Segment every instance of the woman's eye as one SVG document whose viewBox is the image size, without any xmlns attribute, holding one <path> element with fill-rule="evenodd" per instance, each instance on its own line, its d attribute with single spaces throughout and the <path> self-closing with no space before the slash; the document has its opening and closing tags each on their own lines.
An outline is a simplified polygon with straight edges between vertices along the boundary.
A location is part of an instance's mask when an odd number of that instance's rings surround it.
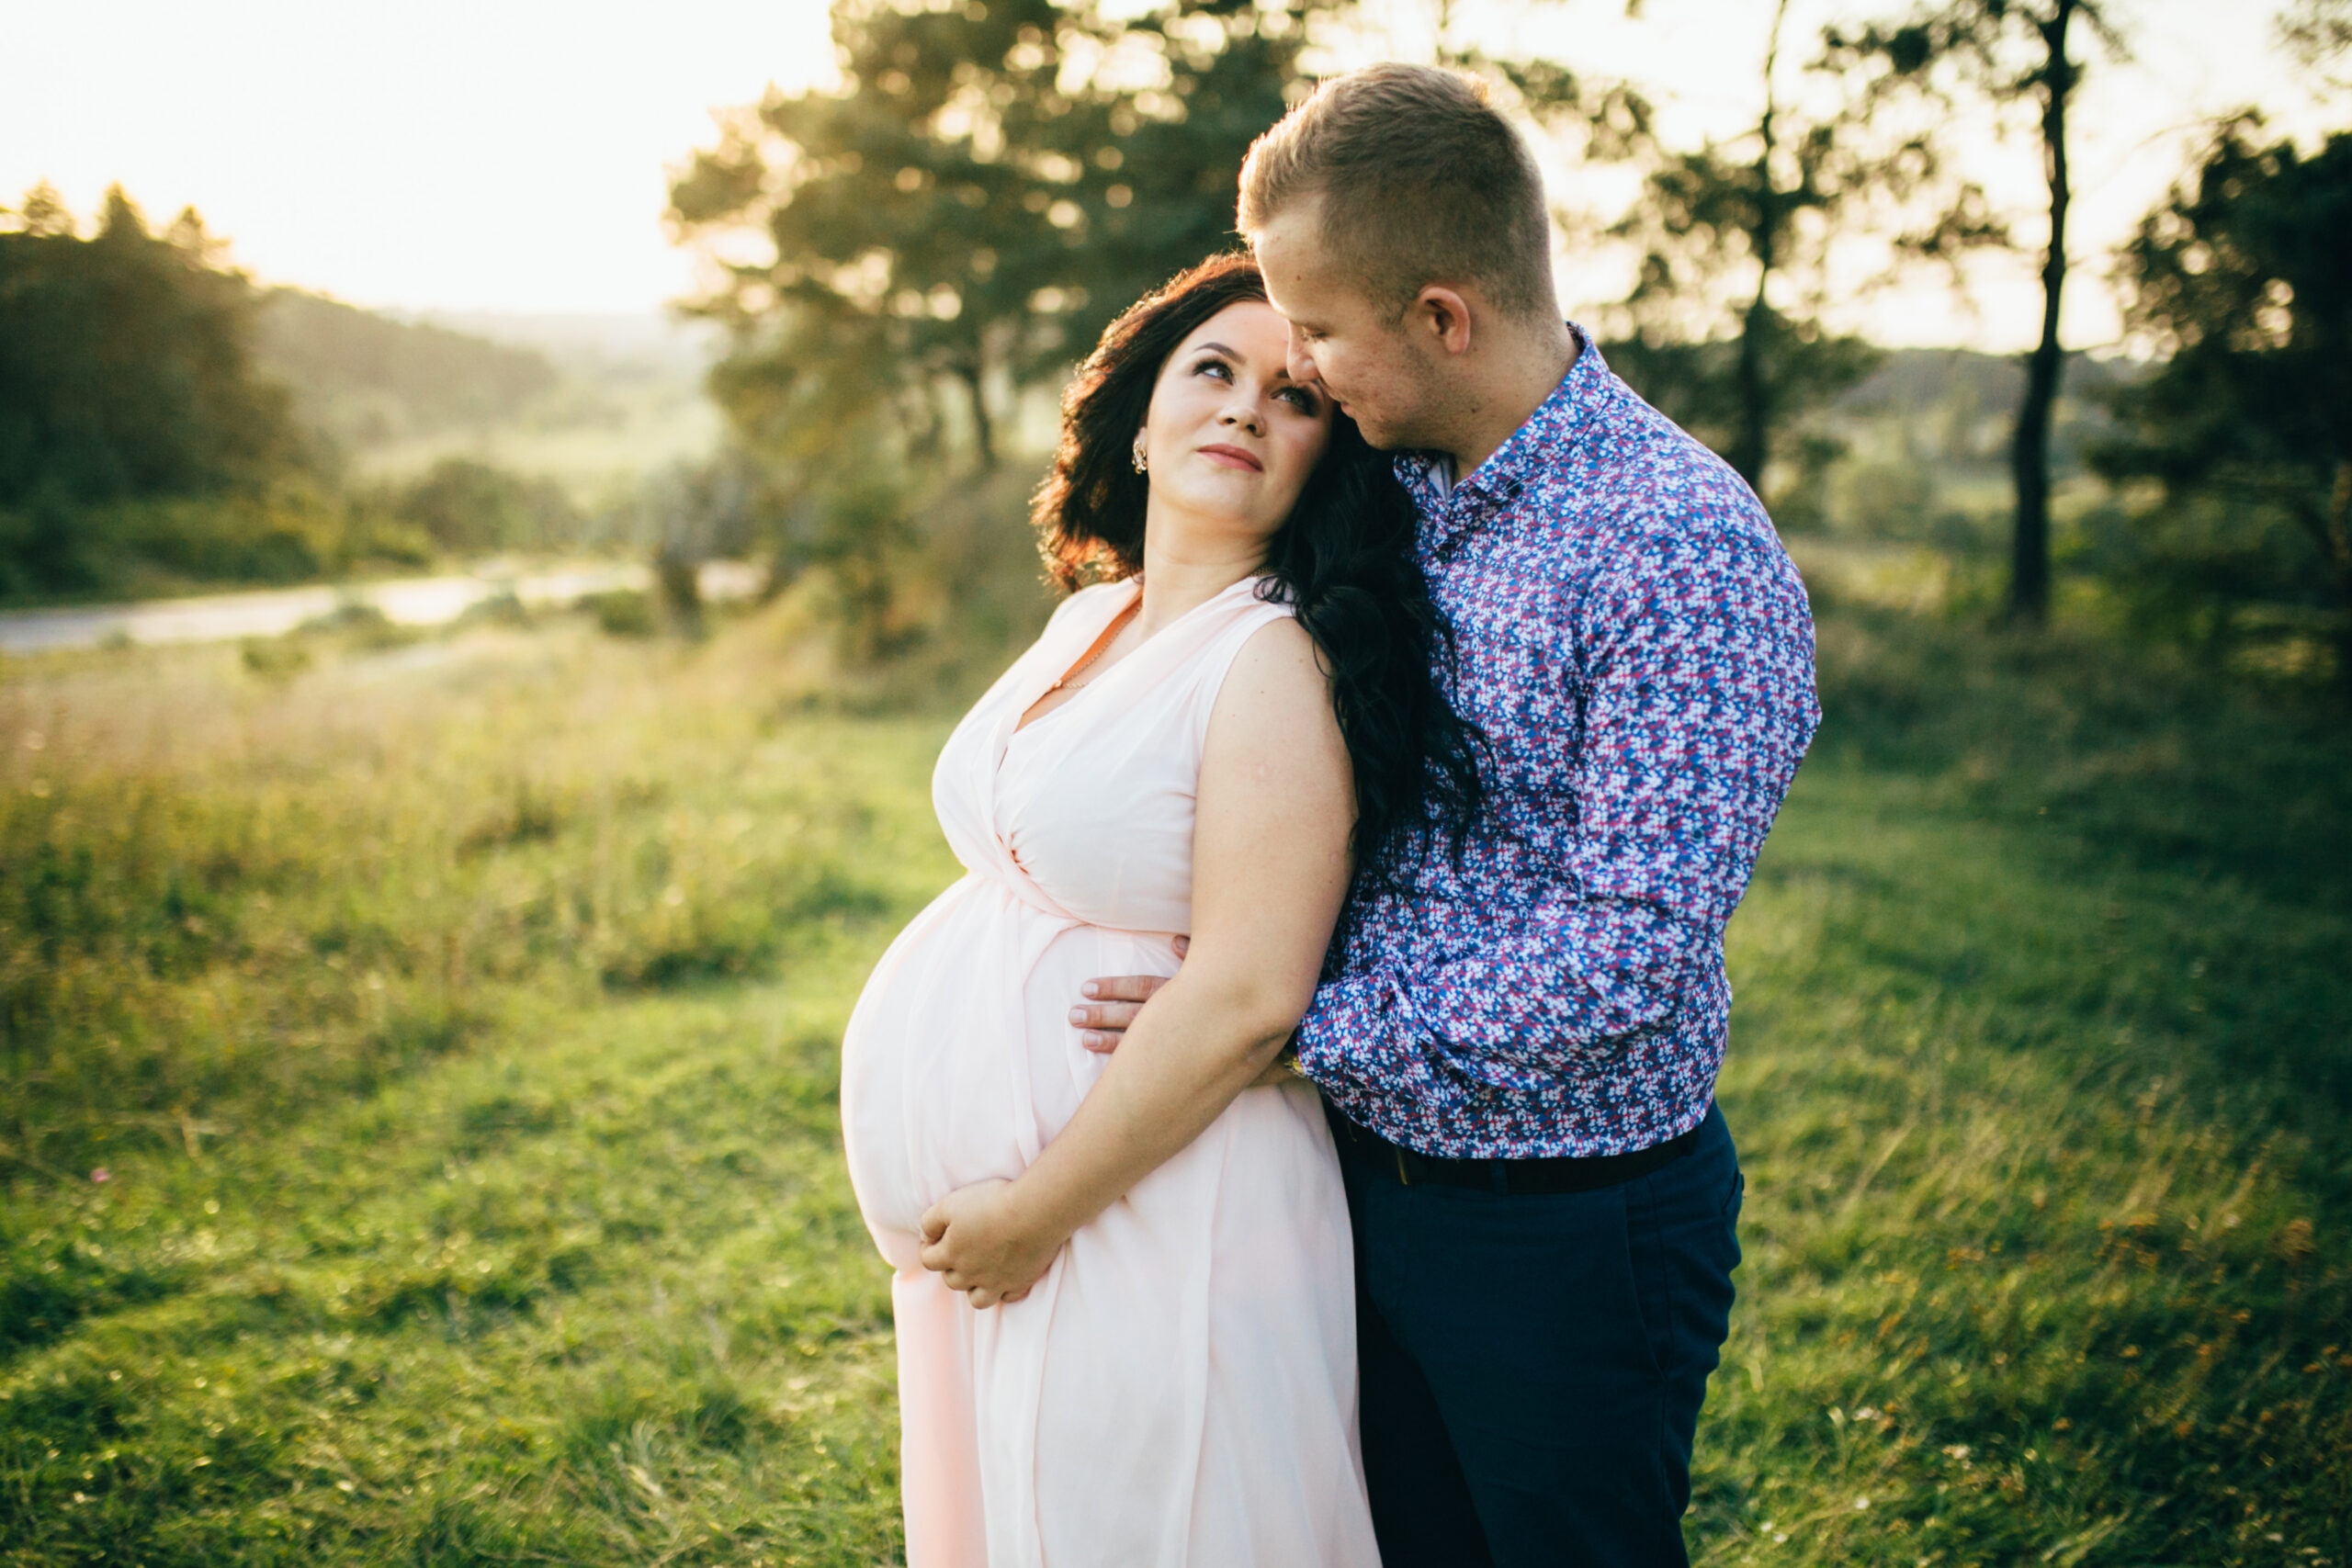
<svg viewBox="0 0 2352 1568">
<path fill-rule="evenodd" d="M 1303 412 L 1311 416 L 1317 412 L 1318 403 L 1314 395 L 1303 389 L 1292 388 L 1285 390 L 1279 395 L 1290 401 Z"/>
<path fill-rule="evenodd" d="M 1231 379 L 1231 370 L 1222 360 L 1209 359 L 1202 362 L 1196 368 L 1196 374 L 1204 374 L 1214 372 L 1223 378 Z"/>
</svg>

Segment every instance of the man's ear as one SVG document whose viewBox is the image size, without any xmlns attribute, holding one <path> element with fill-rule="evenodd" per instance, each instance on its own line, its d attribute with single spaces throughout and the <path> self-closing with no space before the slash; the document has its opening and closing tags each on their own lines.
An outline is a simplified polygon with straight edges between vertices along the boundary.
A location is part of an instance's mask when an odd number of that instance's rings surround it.
<svg viewBox="0 0 2352 1568">
<path fill-rule="evenodd" d="M 1408 313 L 1408 326 L 1415 336 L 1448 354 L 1457 355 L 1467 352 L 1471 345 L 1473 326 L 1469 302 L 1460 291 L 1438 284 L 1424 287 L 1416 296 Z"/>
</svg>

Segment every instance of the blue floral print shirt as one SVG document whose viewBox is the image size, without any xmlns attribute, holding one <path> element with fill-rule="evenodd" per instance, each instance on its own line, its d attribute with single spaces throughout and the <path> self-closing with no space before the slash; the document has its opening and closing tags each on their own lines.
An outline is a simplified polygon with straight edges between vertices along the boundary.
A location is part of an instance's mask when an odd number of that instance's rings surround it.
<svg viewBox="0 0 2352 1568">
<path fill-rule="evenodd" d="M 1419 555 L 1434 597 L 1456 632 L 1455 705 L 1489 739 L 1488 807 L 1456 862 L 1441 847 L 1391 867 L 1410 896 L 1382 893 L 1360 879 L 1297 1043 L 1301 1066 L 1356 1123 L 1425 1154 L 1478 1157 L 1620 1153 L 1650 1146 L 1702 1121 L 1726 1045 L 1729 1007 L 1723 935 L 1818 719 L 1812 623 L 1804 590 L 1758 501 L 1730 467 L 1633 393 L 1578 330 L 1581 351 L 1560 386 L 1476 472 L 1450 486 L 1442 459 L 1400 456 L 1396 468 L 1420 510 Z"/>
</svg>

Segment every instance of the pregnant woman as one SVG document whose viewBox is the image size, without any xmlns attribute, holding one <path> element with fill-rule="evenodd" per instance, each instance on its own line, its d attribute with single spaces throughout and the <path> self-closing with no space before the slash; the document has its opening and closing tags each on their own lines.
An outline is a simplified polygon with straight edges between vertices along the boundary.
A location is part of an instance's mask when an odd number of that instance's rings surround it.
<svg viewBox="0 0 2352 1568">
<path fill-rule="evenodd" d="M 1376 1563 L 1357 1449 L 1351 1258 L 1340 1173 L 1314 1089 L 1269 1068 L 1312 995 L 1357 852 L 1384 833 L 1439 829 L 1464 817 L 1477 791 L 1465 735 L 1430 674 L 1433 616 L 1410 558 L 1410 504 L 1380 458 L 1319 388 L 1285 372 L 1286 329 L 1246 256 L 1216 258 L 1134 307 L 1107 331 L 1067 397 L 1056 467 L 1036 503 L 1050 561 L 1074 593 L 945 744 L 933 798 L 949 842 L 967 872 L 899 936 L 870 978 L 844 1044 L 843 1113 L 849 1164 L 864 1216 L 896 1274 L 894 1284 L 910 1568 L 1351 1568 Z M 1090 976 L 1182 973 L 1153 998 L 1114 1057 L 1087 1050 L 1068 1006 Z"/>
</svg>

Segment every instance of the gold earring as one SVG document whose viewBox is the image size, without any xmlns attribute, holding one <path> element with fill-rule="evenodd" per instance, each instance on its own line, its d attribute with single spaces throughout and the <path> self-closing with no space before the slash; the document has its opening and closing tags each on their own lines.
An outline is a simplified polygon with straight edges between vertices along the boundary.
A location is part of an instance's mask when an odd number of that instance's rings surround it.
<svg viewBox="0 0 2352 1568">
<path fill-rule="evenodd" d="M 1148 466 L 1145 439 L 1143 434 L 1139 432 L 1131 449 L 1131 460 L 1134 470 L 1139 474 L 1148 472 Z"/>
</svg>

